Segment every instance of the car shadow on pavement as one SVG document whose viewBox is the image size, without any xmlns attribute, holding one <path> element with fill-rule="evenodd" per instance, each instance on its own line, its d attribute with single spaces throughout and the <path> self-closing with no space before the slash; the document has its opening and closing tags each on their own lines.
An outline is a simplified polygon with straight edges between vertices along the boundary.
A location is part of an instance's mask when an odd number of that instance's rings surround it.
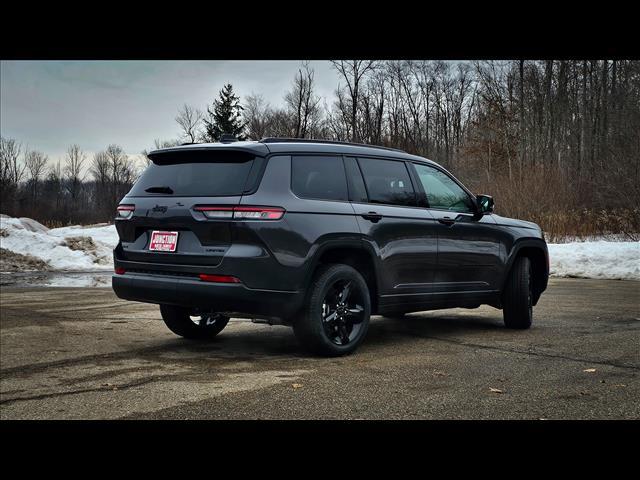
<svg viewBox="0 0 640 480">
<path fill-rule="evenodd" d="M 402 342 L 404 338 L 409 340 L 413 337 L 436 337 L 440 338 L 476 332 L 497 331 L 505 330 L 500 316 L 490 317 L 478 315 L 439 313 L 430 312 L 411 314 L 401 317 L 373 317 L 365 342 L 370 345 Z"/>
<path fill-rule="evenodd" d="M 265 326 L 257 329 L 226 331 L 212 341 L 196 341 L 173 339 L 159 348 L 166 353 L 212 357 L 232 359 L 238 361 L 248 361 L 260 358 L 320 358 L 303 350 L 297 342 L 291 328 L 279 326 L 269 327 Z M 399 318 L 373 317 L 364 344 L 370 349 L 393 345 L 399 346 L 416 338 L 426 338 L 433 337 L 444 338 L 470 332 L 504 331 L 501 316 L 490 317 L 478 315 L 438 313 L 430 312 L 409 315 Z"/>
</svg>

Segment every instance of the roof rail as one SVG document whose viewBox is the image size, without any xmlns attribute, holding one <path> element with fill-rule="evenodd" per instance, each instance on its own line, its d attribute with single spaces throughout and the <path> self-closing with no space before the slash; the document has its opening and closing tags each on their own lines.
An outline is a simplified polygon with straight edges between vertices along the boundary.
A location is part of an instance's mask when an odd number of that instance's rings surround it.
<svg viewBox="0 0 640 480">
<path fill-rule="evenodd" d="M 388 147 L 373 145 L 359 143 L 329 140 L 317 139 L 297 138 L 275 137 L 266 137 L 259 140 L 259 143 L 311 143 L 332 144 L 343 145 L 358 146 L 392 151 L 406 153 L 405 151 L 399 149 Z"/>
<path fill-rule="evenodd" d="M 184 142 L 186 143 L 181 143 L 180 146 L 191 145 L 198 144 L 201 142 Z"/>
</svg>

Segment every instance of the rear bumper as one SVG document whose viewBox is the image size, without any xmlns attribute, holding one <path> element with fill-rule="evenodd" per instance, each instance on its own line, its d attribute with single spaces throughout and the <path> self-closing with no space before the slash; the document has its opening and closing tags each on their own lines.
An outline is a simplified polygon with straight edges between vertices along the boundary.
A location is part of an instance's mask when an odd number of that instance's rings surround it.
<svg viewBox="0 0 640 480">
<path fill-rule="evenodd" d="M 118 297 L 127 300 L 158 304 L 168 304 L 188 307 L 211 308 L 221 312 L 233 312 L 250 315 L 275 317 L 286 319 L 294 315 L 302 304 L 303 295 L 298 292 L 293 292 L 251 289 L 242 284 L 232 284 L 208 282 L 204 282 L 196 278 L 188 278 L 163 275 L 128 273 L 112 276 L 112 287 Z"/>
</svg>

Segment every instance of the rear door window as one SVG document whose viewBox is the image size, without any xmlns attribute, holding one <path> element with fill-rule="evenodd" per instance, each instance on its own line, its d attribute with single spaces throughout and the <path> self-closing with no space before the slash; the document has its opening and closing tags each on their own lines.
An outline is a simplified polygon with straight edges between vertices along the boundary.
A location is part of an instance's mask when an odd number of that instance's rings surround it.
<svg viewBox="0 0 640 480">
<path fill-rule="evenodd" d="M 342 157 L 334 156 L 292 156 L 292 190 L 297 196 L 302 198 L 347 201 L 348 197 L 347 192 L 347 185 Z"/>
<path fill-rule="evenodd" d="M 370 203 L 374 203 L 409 206 L 416 206 L 416 197 L 407 168 L 404 162 L 400 161 L 366 158 L 357 158 L 365 181 Z"/>
<path fill-rule="evenodd" d="M 148 167 L 134 185 L 129 195 L 134 196 L 237 196 L 242 195 L 246 188 L 256 157 L 242 152 L 209 152 L 205 151 L 193 152 L 176 152 L 152 155 L 153 163 Z"/>
</svg>

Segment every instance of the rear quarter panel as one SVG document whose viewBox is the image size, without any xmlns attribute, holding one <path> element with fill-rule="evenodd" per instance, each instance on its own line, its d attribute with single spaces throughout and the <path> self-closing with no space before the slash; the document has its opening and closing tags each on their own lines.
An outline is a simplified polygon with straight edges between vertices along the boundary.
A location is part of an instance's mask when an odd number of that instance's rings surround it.
<svg viewBox="0 0 640 480">
<path fill-rule="evenodd" d="M 353 208 L 349 202 L 306 199 L 299 198 L 291 192 L 291 155 L 275 155 L 270 157 L 260 185 L 256 193 L 242 197 L 241 204 L 277 206 L 285 208 L 286 213 L 280 222 L 246 222 L 238 228 L 239 241 L 244 236 L 253 236 L 253 242 L 257 241 L 264 245 L 275 261 L 266 276 L 262 270 L 254 277 L 250 274 L 253 288 L 271 288 L 276 285 L 283 290 L 301 290 L 308 279 L 307 275 L 321 249 L 333 244 L 345 245 L 349 244 L 360 245 L 360 232 Z M 247 274 L 252 266 L 247 265 Z"/>
</svg>

